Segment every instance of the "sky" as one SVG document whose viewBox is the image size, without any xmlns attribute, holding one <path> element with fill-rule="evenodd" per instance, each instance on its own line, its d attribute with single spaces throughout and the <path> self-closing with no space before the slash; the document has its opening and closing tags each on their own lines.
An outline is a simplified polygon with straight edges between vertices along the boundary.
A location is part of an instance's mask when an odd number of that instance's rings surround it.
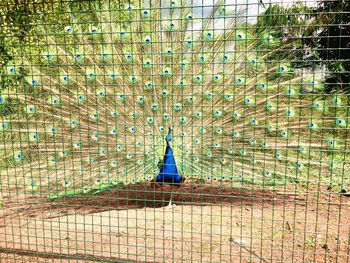
<svg viewBox="0 0 350 263">
<path fill-rule="evenodd" d="M 228 12 L 236 13 L 241 10 L 245 10 L 245 14 L 247 17 L 248 22 L 255 23 L 258 14 L 262 13 L 265 9 L 260 3 L 259 5 L 259 0 L 225 0 L 226 8 Z M 193 6 L 198 6 L 193 9 L 195 14 L 201 17 L 203 13 L 203 15 L 207 15 L 210 11 L 213 5 L 215 4 L 216 0 L 192 0 Z M 298 1 L 293 0 L 262 0 L 266 7 L 270 4 L 277 4 L 285 6 L 289 6 Z M 316 6 L 316 0 L 305 0 L 300 2 L 309 6 Z"/>
</svg>

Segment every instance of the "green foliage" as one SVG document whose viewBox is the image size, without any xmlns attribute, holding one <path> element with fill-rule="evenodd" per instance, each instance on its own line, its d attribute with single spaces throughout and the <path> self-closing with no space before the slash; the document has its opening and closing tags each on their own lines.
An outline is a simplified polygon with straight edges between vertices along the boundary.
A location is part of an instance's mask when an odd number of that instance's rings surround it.
<svg viewBox="0 0 350 263">
<path fill-rule="evenodd" d="M 314 17 L 319 24 L 317 31 L 319 32 L 317 36 L 318 52 L 322 64 L 326 65 L 329 71 L 327 77 L 327 81 L 329 90 L 335 89 L 338 90 L 343 89 L 350 92 L 350 25 L 350 1 L 346 0 L 337 0 L 335 1 L 320 1 L 317 8 L 314 11 Z"/>
<path fill-rule="evenodd" d="M 265 12 L 259 15 L 257 22 L 257 30 L 262 38 L 266 38 L 266 31 L 270 32 L 271 36 L 275 38 L 281 38 L 286 48 L 290 49 L 288 58 L 290 59 L 294 67 L 300 67 L 315 66 L 316 53 L 314 51 L 316 44 L 313 37 L 315 28 L 316 21 L 311 18 L 312 8 L 305 5 L 301 2 L 298 2 L 289 7 L 285 7 L 280 5 L 269 5 Z M 274 59 L 278 60 L 282 57 L 285 57 L 285 50 L 275 53 Z"/>
</svg>

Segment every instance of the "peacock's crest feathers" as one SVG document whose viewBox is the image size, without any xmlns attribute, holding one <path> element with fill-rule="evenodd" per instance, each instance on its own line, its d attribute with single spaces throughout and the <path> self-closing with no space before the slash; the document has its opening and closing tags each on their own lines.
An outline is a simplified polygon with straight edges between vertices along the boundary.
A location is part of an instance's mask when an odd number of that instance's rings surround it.
<svg viewBox="0 0 350 263">
<path fill-rule="evenodd" d="M 4 160 L 10 172 L 20 168 L 24 175 L 32 174 L 27 184 L 32 191 L 87 193 L 123 184 L 149 180 L 157 174 L 158 161 L 162 156 L 167 127 L 173 127 L 173 149 L 181 174 L 195 178 L 231 181 L 262 181 L 292 178 L 302 173 L 308 173 L 314 166 L 326 173 L 330 170 L 327 157 L 340 148 L 345 147 L 341 142 L 341 133 L 348 129 L 348 116 L 343 106 L 348 101 L 344 95 L 325 96 L 322 76 L 317 72 L 304 72 L 285 59 L 274 60 L 274 52 L 281 52 L 287 45 L 270 29 L 257 34 L 253 26 L 244 22 L 239 13 L 233 14 L 225 9 L 222 0 L 216 3 L 207 17 L 202 17 L 183 1 L 174 0 L 167 3 L 134 3 L 110 10 L 103 5 L 93 10 L 88 22 L 80 15 L 72 14 L 65 24 L 46 29 L 42 27 L 37 28 L 39 48 L 31 48 L 29 53 L 13 54 L 14 60 L 4 70 L 5 76 L 14 80 L 18 91 L 0 95 L 0 105 L 17 104 L 16 114 L 6 116 L 1 120 L 0 137 L 14 150 L 4 149 Z"/>
</svg>

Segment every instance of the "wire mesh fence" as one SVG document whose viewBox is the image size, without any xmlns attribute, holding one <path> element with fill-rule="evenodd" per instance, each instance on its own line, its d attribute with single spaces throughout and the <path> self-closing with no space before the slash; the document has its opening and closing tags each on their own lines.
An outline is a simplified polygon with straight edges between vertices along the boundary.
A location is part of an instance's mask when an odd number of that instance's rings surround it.
<svg viewBox="0 0 350 263">
<path fill-rule="evenodd" d="M 350 238 L 350 169 L 349 141 L 350 3 L 346 1 L 235 1 L 225 0 L 53 1 L 11 1 L 0 3 L 1 17 L 0 47 L 1 69 L 0 104 L 0 262 L 296 262 L 349 262 Z"/>
</svg>

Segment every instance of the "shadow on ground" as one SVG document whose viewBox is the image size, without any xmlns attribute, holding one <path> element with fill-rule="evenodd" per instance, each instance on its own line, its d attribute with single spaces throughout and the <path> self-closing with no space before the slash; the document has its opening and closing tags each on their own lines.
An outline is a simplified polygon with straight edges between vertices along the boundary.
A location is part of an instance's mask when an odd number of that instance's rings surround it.
<svg viewBox="0 0 350 263">
<path fill-rule="evenodd" d="M 187 183 L 178 187 L 164 186 L 159 186 L 148 183 L 140 183 L 138 184 L 130 185 L 108 190 L 94 195 L 81 195 L 61 198 L 51 202 L 49 207 L 52 209 L 73 208 L 71 209 L 91 209 L 93 212 L 120 209 L 131 209 L 148 207 L 151 208 L 157 208 L 167 206 L 171 197 L 172 191 L 172 201 L 177 205 L 198 205 L 202 206 L 219 205 L 251 206 L 252 205 L 275 206 L 283 203 L 284 205 L 289 202 L 305 202 L 303 195 L 280 192 L 264 189 L 256 189 L 234 188 L 219 184 L 205 184 Z"/>
</svg>

